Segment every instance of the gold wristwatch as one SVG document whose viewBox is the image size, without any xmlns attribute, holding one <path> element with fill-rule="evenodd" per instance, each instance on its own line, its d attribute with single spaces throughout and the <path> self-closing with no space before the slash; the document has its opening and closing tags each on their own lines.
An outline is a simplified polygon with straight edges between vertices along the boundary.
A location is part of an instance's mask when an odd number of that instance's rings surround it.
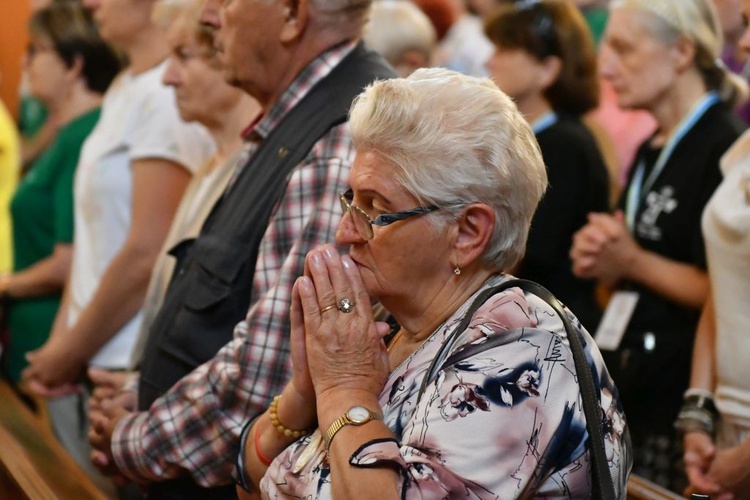
<svg viewBox="0 0 750 500">
<path fill-rule="evenodd" d="M 323 437 L 325 444 L 325 449 L 328 453 L 332 441 L 337 432 L 346 425 L 352 425 L 359 426 L 377 418 L 377 415 L 366 408 L 362 406 L 354 406 L 341 416 L 334 421 L 325 433 Z"/>
</svg>

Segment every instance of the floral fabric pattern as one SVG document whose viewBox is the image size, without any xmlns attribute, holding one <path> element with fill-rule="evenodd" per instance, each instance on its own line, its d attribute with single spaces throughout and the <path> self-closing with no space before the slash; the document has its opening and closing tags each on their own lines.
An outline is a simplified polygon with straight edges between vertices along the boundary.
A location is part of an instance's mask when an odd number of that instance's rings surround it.
<svg viewBox="0 0 750 500">
<path fill-rule="evenodd" d="M 420 399 L 416 398 L 424 377 L 441 345 L 466 315 L 473 299 L 466 303 L 390 375 L 379 397 L 385 421 L 395 438 L 364 443 L 349 461 L 357 467 L 396 466 L 401 472 L 403 498 L 463 498 L 486 499 L 530 498 L 591 498 L 591 463 L 586 445 L 588 435 L 573 358 L 562 321 L 545 302 L 514 287 L 492 297 L 478 309 L 453 348 L 454 352 L 469 344 L 481 343 L 494 336 L 501 335 L 504 341 L 450 366 L 443 366 Z M 626 420 L 614 386 L 593 339 L 569 313 L 575 327 L 583 332 L 582 341 L 598 392 L 607 457 L 616 493 L 624 496 L 626 481 L 632 462 Z M 331 498 L 330 477 L 336 473 L 330 470 L 322 449 L 296 474 L 291 471 L 311 440 L 306 436 L 275 458 L 260 486 L 263 498 L 301 497 L 319 499 Z M 478 293 L 509 278 L 505 275 L 491 278 Z"/>
</svg>

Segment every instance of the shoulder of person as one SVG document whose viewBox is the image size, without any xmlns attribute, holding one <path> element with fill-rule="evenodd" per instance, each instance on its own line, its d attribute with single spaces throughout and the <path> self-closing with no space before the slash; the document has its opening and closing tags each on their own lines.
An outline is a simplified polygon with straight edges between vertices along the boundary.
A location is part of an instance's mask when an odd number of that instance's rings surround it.
<svg viewBox="0 0 750 500">
<path fill-rule="evenodd" d="M 722 173 L 726 176 L 728 173 L 739 165 L 746 165 L 750 164 L 750 130 L 747 130 L 737 139 L 721 158 L 720 163 Z"/>
</svg>

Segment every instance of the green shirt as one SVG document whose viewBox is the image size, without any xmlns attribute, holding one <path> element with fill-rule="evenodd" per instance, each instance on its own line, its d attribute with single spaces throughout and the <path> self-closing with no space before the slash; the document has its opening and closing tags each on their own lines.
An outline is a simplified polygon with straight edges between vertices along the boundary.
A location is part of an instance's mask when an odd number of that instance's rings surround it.
<svg viewBox="0 0 750 500">
<path fill-rule="evenodd" d="M 73 184 L 75 172 L 83 142 L 93 129 L 101 111 L 97 108 L 74 119 L 60 129 L 50 147 L 41 154 L 21 181 L 11 202 L 14 242 L 14 271 L 18 272 L 52 255 L 55 245 L 61 243 L 71 243 L 73 239 Z M 16 380 L 25 366 L 25 353 L 41 346 L 48 338 L 60 301 L 60 292 L 49 295 L 11 301 L 8 315 L 10 341 L 8 361 L 11 376 Z"/>
</svg>

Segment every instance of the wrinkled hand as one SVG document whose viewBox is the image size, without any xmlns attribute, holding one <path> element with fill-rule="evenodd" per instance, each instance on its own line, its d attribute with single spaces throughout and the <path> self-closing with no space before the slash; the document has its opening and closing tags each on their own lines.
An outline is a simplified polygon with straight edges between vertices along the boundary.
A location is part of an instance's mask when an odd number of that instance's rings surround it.
<svg viewBox="0 0 750 500">
<path fill-rule="evenodd" d="M 112 454 L 111 442 L 114 429 L 121 419 L 132 412 L 120 405 L 116 399 L 109 399 L 102 402 L 100 410 L 89 410 L 90 427 L 88 435 L 89 441 L 92 447 L 91 458 L 92 463 L 104 474 L 113 477 L 116 483 L 122 485 L 129 481 L 120 473 Z"/>
<path fill-rule="evenodd" d="M 717 494 L 720 490 L 720 485 L 708 478 L 707 474 L 715 456 L 716 450 L 712 438 L 706 433 L 699 431 L 690 431 L 685 434 L 683 441 L 684 447 L 684 453 L 683 457 L 687 476 L 690 484 L 684 494 L 689 495 L 693 493 L 712 494 Z"/>
<path fill-rule="evenodd" d="M 577 276 L 585 278 L 596 278 L 608 285 L 613 285 L 623 277 L 627 277 L 637 258 L 640 248 L 626 228 L 623 212 L 619 211 L 613 215 L 598 213 L 589 214 L 589 224 L 577 232 L 574 236 L 574 242 L 570 254 L 573 261 L 573 271 Z"/>
<path fill-rule="evenodd" d="M 73 352 L 69 352 L 62 342 L 50 339 L 44 346 L 25 355 L 29 365 L 22 373 L 22 378 L 27 384 L 29 389 L 41 396 L 48 397 L 56 397 L 74 391 L 74 384 L 83 374 L 86 367 L 86 361 L 78 359 Z"/>
<path fill-rule="evenodd" d="M 297 283 L 304 320 L 307 361 L 318 402 L 324 394 L 337 390 L 362 391 L 372 394 L 377 399 L 389 374 L 389 362 L 383 338 L 389 328 L 387 324 L 374 321 L 370 300 L 355 264 L 348 256 L 340 256 L 333 246 L 326 245 L 309 253 L 307 259 L 311 277 L 300 277 Z M 346 314 L 333 307 L 322 313 L 321 309 L 337 304 L 344 297 L 356 303 L 352 312 Z"/>
</svg>

